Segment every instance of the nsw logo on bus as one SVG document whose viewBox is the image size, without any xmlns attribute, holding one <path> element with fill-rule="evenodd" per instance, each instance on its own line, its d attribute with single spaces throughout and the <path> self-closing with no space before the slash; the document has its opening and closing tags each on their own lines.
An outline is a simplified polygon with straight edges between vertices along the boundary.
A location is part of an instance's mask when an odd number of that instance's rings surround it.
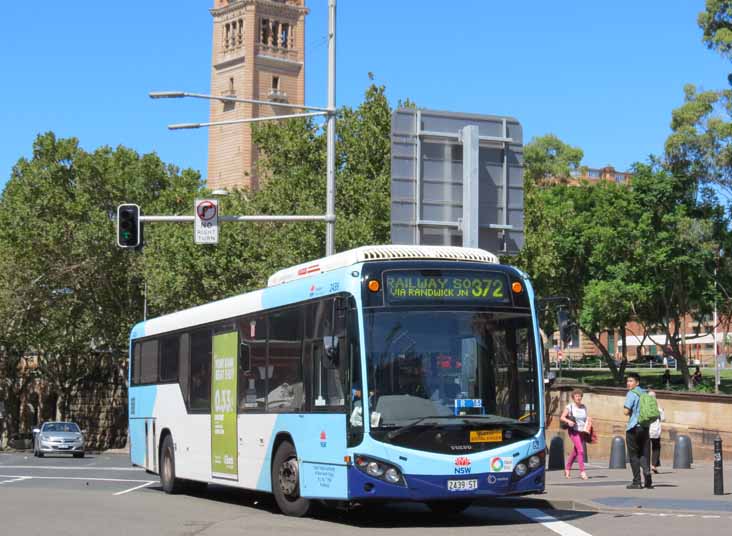
<svg viewBox="0 0 732 536">
<path fill-rule="evenodd" d="M 455 474 L 469 474 L 471 471 L 471 462 L 469 458 L 462 456 L 456 458 L 454 462 L 455 468 Z"/>
</svg>

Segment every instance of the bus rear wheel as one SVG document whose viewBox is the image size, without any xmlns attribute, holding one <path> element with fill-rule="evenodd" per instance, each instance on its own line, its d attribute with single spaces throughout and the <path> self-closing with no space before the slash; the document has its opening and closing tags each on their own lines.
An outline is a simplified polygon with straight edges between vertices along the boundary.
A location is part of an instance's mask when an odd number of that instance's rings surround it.
<svg viewBox="0 0 732 536">
<path fill-rule="evenodd" d="M 300 473 L 296 450 L 290 441 L 283 441 L 276 450 L 273 461 L 271 475 L 273 494 L 278 507 L 283 514 L 295 517 L 303 517 L 309 513 L 311 506 L 311 501 L 300 496 Z"/>
<path fill-rule="evenodd" d="M 165 493 L 174 494 L 181 491 L 183 484 L 181 480 L 176 478 L 175 467 L 175 459 L 173 439 L 171 435 L 167 435 L 163 441 L 160 454 L 160 476 L 161 486 Z"/>
</svg>

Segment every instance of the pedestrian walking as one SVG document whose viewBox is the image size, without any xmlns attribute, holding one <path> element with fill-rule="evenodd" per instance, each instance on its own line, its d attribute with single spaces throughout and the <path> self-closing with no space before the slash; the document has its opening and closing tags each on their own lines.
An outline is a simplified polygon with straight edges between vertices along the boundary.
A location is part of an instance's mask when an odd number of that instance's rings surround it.
<svg viewBox="0 0 732 536">
<path fill-rule="evenodd" d="M 574 389 L 571 394 L 572 402 L 566 406 L 560 417 L 560 421 L 567 430 L 570 439 L 573 445 L 573 449 L 566 462 L 565 469 L 565 478 L 571 478 L 571 470 L 575 460 L 579 461 L 580 477 L 584 480 L 588 479 L 585 469 L 584 460 L 584 454 L 583 433 L 591 431 L 591 422 L 586 405 L 582 404 L 583 392 L 579 389 Z"/>
<path fill-rule="evenodd" d="M 658 408 L 660 415 L 649 427 L 649 433 L 651 456 L 650 466 L 653 473 L 658 474 L 658 468 L 661 464 L 660 458 L 661 448 L 661 440 L 660 440 L 662 429 L 661 422 L 665 420 L 664 411 L 659 404 Z M 656 399 L 656 392 L 649 389 L 648 394 Z"/>
<path fill-rule="evenodd" d="M 640 417 L 641 397 L 648 393 L 640 387 L 640 376 L 636 373 L 628 373 L 626 380 L 626 386 L 628 390 L 624 405 L 624 414 L 629 417 L 626 429 L 626 441 L 633 477 L 632 482 L 626 488 L 632 489 L 653 488 L 649 461 L 650 457 L 650 450 L 649 429 L 641 425 L 639 421 Z M 643 473 L 645 485 L 641 484 L 641 470 Z"/>
</svg>

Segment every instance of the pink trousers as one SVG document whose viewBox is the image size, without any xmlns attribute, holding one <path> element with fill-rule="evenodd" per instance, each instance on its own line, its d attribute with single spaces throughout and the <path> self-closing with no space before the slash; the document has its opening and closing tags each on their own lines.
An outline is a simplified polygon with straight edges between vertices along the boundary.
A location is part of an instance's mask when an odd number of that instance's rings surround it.
<svg viewBox="0 0 732 536">
<path fill-rule="evenodd" d="M 578 432 L 573 430 L 569 430 L 569 437 L 572 442 L 574 447 L 567 460 L 565 469 L 569 472 L 572 468 L 576 458 L 578 461 L 580 471 L 585 471 L 584 460 L 584 449 L 581 434 Z"/>
</svg>

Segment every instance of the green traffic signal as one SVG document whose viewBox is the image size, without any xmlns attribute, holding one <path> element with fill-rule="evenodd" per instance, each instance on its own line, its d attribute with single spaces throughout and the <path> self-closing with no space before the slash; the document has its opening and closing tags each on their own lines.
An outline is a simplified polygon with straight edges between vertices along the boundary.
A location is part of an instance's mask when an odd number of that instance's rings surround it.
<svg viewBox="0 0 732 536">
<path fill-rule="evenodd" d="M 134 204 L 123 204 L 118 207 L 117 214 L 117 241 L 119 246 L 125 248 L 136 248 L 140 246 L 141 242 L 141 233 L 140 210 L 138 205 Z"/>
</svg>

